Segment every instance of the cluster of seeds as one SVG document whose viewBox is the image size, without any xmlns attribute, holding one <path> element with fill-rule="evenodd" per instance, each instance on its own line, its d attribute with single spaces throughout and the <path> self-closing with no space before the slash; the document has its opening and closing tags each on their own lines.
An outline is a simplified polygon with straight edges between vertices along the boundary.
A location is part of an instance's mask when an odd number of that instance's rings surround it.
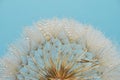
<svg viewBox="0 0 120 80">
<path fill-rule="evenodd" d="M 118 75 L 113 77 L 114 76 L 111 76 L 112 72 L 117 73 L 114 69 L 119 63 L 119 60 L 116 56 L 116 50 L 113 46 L 111 42 L 102 35 L 101 32 L 97 31 L 89 26 L 79 24 L 79 23 L 75 22 L 72 20 L 62 19 L 64 20 L 59 20 L 53 19 L 55 20 L 48 20 L 42 21 L 37 23 L 34 28 L 26 28 L 24 34 L 26 36 L 22 37 L 22 40 L 15 44 L 10 46 L 9 52 L 6 56 L 2 58 L 0 65 L 0 80 L 115 80 L 113 79 L 118 80 Z M 118 62 L 114 62 L 117 60 Z"/>
</svg>

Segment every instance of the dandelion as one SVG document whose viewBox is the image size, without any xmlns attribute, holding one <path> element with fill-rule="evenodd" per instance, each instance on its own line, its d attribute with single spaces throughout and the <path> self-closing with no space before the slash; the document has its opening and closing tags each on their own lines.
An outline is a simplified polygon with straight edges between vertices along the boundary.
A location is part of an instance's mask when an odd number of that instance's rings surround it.
<svg viewBox="0 0 120 80">
<path fill-rule="evenodd" d="M 58 19 L 54 19 L 50 20 L 44 20 L 37 23 L 31 28 L 26 28 L 21 39 L 17 42 L 11 45 L 8 52 L 5 56 L 1 58 L 0 62 L 0 80 L 119 80 L 120 78 L 120 73 L 119 75 L 120 69 L 120 59 L 118 55 L 118 51 L 117 51 L 115 46 L 107 39 L 104 36 L 101 32 L 93 28 L 89 25 L 84 25 L 77 22 L 73 20 L 65 19 L 60 20 Z"/>
</svg>

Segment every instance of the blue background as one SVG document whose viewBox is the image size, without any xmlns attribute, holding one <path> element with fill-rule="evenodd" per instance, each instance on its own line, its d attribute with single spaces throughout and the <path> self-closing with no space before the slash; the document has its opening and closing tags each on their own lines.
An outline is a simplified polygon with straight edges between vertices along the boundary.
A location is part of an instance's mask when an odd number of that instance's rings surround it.
<svg viewBox="0 0 120 80">
<path fill-rule="evenodd" d="M 105 35 L 106 36 L 111 39 L 114 43 L 119 45 L 120 41 L 120 4 L 120 0 L 0 0 L 0 55 L 3 55 L 7 51 L 9 44 L 13 43 L 17 39 L 21 36 L 21 32 L 22 33 L 25 26 L 30 26 L 37 21 L 43 19 L 51 18 L 55 17 L 62 18 L 72 18 L 78 21 L 86 24 L 90 24 L 92 25 L 103 32 Z"/>
</svg>

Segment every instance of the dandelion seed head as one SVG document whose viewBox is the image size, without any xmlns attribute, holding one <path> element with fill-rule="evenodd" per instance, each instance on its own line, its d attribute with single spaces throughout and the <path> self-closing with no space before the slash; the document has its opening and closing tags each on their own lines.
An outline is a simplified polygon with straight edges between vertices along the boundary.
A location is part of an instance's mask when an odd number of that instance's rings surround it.
<svg viewBox="0 0 120 80">
<path fill-rule="evenodd" d="M 88 25 L 81 24 L 76 21 L 67 19 L 63 19 L 61 20 L 57 19 L 54 19 L 50 20 L 44 20 L 37 23 L 31 28 L 25 28 L 24 35 L 21 40 L 17 43 L 13 44 L 10 46 L 8 54 L 1 59 L 0 62 L 0 77 L 1 75 L 0 79 L 2 80 L 119 80 L 119 66 L 120 60 L 118 56 L 117 57 L 118 53 L 115 46 L 113 45 L 111 41 L 106 38 L 101 32 Z"/>
</svg>

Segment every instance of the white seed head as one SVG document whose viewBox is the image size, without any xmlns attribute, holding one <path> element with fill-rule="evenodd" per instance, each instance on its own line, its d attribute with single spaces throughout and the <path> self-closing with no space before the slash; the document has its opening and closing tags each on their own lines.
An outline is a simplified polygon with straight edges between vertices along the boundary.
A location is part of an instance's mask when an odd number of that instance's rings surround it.
<svg viewBox="0 0 120 80">
<path fill-rule="evenodd" d="M 118 56 L 118 52 L 116 48 L 111 41 L 104 36 L 101 32 L 88 25 L 81 24 L 73 20 L 65 19 L 60 20 L 58 19 L 53 19 L 51 20 L 44 20 L 37 23 L 36 23 L 34 27 L 30 28 L 25 28 L 25 30 L 23 36 L 20 41 L 16 43 L 11 45 L 8 52 L 4 57 L 0 59 L 0 80 L 119 80 L 120 78 L 120 57 Z"/>
</svg>

